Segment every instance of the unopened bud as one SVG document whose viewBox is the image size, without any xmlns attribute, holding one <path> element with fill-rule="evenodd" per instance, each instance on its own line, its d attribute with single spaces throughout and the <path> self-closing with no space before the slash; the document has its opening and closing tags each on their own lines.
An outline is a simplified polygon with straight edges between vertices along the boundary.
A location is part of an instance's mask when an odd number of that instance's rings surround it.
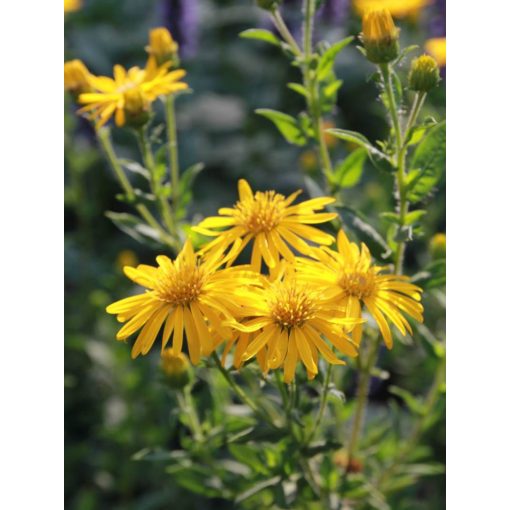
<svg viewBox="0 0 510 510">
<path fill-rule="evenodd" d="M 409 85 L 410 89 L 419 92 L 427 92 L 438 85 L 440 80 L 439 67 L 435 59 L 428 55 L 422 55 L 412 61 L 411 68 L 409 75 Z"/>
<path fill-rule="evenodd" d="M 161 355 L 161 367 L 164 374 L 166 383 L 173 389 L 180 389 L 185 387 L 191 380 L 190 367 L 187 357 L 182 353 L 175 355 L 173 349 L 165 349 Z"/>
<path fill-rule="evenodd" d="M 442 259 L 446 258 L 446 235 L 442 233 L 437 233 L 431 238 L 429 247 L 431 255 L 434 260 Z"/>
<path fill-rule="evenodd" d="M 395 25 L 388 9 L 368 11 L 363 17 L 362 24 L 362 39 L 368 60 L 376 64 L 383 64 L 388 63 L 396 59 L 399 54 L 399 30 Z"/>
<path fill-rule="evenodd" d="M 256 0 L 257 6 L 265 10 L 271 11 L 277 8 L 281 4 L 282 0 Z"/>
<path fill-rule="evenodd" d="M 146 51 L 155 58 L 158 65 L 160 66 L 168 62 L 172 62 L 172 67 L 177 67 L 179 63 L 178 60 L 178 43 L 173 39 L 169 30 L 163 27 L 159 27 L 151 30 L 149 33 L 149 46 L 146 47 Z"/>
</svg>

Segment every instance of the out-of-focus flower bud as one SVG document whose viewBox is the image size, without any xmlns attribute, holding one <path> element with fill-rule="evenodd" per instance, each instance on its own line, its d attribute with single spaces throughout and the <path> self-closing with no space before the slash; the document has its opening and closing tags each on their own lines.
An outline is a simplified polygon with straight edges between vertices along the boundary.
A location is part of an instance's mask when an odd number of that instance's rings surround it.
<svg viewBox="0 0 510 510">
<path fill-rule="evenodd" d="M 76 59 L 64 63 L 64 89 L 71 92 L 76 97 L 82 93 L 90 92 L 91 88 L 89 80 L 91 74 L 85 65 L 81 60 Z"/>
<path fill-rule="evenodd" d="M 124 100 L 125 122 L 127 125 L 134 128 L 138 128 L 147 123 L 150 117 L 150 106 L 149 102 L 138 87 L 129 89 L 124 92 Z"/>
<path fill-rule="evenodd" d="M 428 92 L 439 84 L 440 78 L 439 71 L 439 67 L 435 59 L 428 55 L 422 55 L 412 61 L 409 76 L 409 85 L 410 89 L 419 92 Z"/>
<path fill-rule="evenodd" d="M 118 253 L 116 260 L 116 266 L 122 271 L 125 266 L 136 267 L 139 263 L 137 255 L 131 250 L 123 250 Z"/>
<path fill-rule="evenodd" d="M 186 356 L 182 352 L 175 356 L 173 349 L 165 349 L 161 355 L 161 368 L 165 377 L 166 384 L 174 389 L 182 389 L 191 381 L 190 365 Z"/>
<path fill-rule="evenodd" d="M 305 172 L 309 173 L 313 173 L 319 168 L 319 164 L 318 159 L 314 151 L 310 150 L 306 150 L 308 151 L 303 152 L 299 159 L 302 168 Z"/>
<path fill-rule="evenodd" d="M 353 457 L 349 461 L 347 451 L 343 449 L 336 452 L 333 457 L 333 461 L 336 465 L 349 473 L 358 473 L 362 472 L 363 468 L 362 462 L 358 459 Z"/>
<path fill-rule="evenodd" d="M 261 8 L 270 11 L 276 9 L 282 2 L 282 0 L 256 0 L 256 4 Z"/>
<path fill-rule="evenodd" d="M 168 62 L 172 62 L 172 67 L 176 67 L 179 65 L 178 50 L 178 43 L 173 39 L 169 30 L 163 27 L 153 28 L 149 33 L 149 44 L 146 48 L 146 51 L 155 58 L 158 65 L 160 66 Z"/>
<path fill-rule="evenodd" d="M 396 59 L 399 54 L 399 30 L 395 25 L 388 9 L 368 11 L 363 17 L 362 24 L 362 39 L 368 60 L 376 64 L 383 64 L 388 63 Z"/>
<path fill-rule="evenodd" d="M 434 260 L 442 259 L 446 258 L 446 235 L 442 233 L 437 233 L 431 238 L 429 247 L 431 255 Z"/>
</svg>

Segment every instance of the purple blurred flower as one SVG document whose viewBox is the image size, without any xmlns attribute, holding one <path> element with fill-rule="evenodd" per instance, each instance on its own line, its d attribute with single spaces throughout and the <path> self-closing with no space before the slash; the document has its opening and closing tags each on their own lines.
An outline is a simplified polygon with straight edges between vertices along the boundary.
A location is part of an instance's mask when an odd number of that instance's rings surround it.
<svg viewBox="0 0 510 510">
<path fill-rule="evenodd" d="M 429 30 L 431 37 L 444 37 L 446 34 L 446 0 L 436 0 L 432 9 L 432 15 Z"/>
<path fill-rule="evenodd" d="M 197 52 L 198 46 L 199 0 L 162 0 L 160 4 L 161 16 L 163 23 L 171 32 L 175 40 L 179 43 L 181 56 L 188 57 L 192 56 Z"/>
<path fill-rule="evenodd" d="M 325 0 L 323 4 L 320 8 L 317 13 L 323 22 L 333 25 L 338 25 L 342 24 L 345 20 L 347 18 L 350 6 L 350 0 Z"/>
</svg>

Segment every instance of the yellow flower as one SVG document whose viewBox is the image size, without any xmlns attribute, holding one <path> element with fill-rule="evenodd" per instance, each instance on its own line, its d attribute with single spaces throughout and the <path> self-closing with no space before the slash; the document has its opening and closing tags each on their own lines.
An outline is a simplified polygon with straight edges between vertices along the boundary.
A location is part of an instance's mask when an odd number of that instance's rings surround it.
<svg viewBox="0 0 510 510">
<path fill-rule="evenodd" d="M 187 84 L 179 81 L 185 75 L 185 71 L 181 69 L 169 72 L 168 65 L 158 67 L 154 59 L 150 57 L 145 69 L 134 67 L 127 71 L 120 65 L 114 66 L 114 78 L 102 76 L 97 77 L 93 76 L 89 79 L 92 87 L 97 92 L 81 94 L 78 101 L 85 106 L 80 109 L 79 113 L 91 112 L 92 119 L 97 119 L 99 128 L 103 125 L 115 114 L 115 124 L 122 127 L 126 121 L 126 103 L 132 102 L 135 95 L 142 100 L 138 104 L 150 105 L 158 96 L 171 94 L 187 88 Z"/>
<path fill-rule="evenodd" d="M 64 63 L 64 89 L 73 93 L 74 94 L 80 94 L 91 90 L 90 80 L 92 76 L 88 69 L 82 61 L 78 59 L 75 59 Z"/>
<path fill-rule="evenodd" d="M 425 49 L 427 53 L 434 57 L 438 64 L 441 68 L 446 66 L 446 37 L 440 37 L 438 38 L 433 38 L 426 41 L 425 45 Z"/>
<path fill-rule="evenodd" d="M 362 24 L 362 39 L 366 52 L 367 59 L 372 62 L 378 64 L 388 63 L 396 59 L 399 53 L 399 31 L 396 27 L 388 9 L 380 9 L 378 10 L 369 10 L 363 15 Z"/>
<path fill-rule="evenodd" d="M 302 167 L 306 172 L 312 172 L 318 169 L 319 162 L 315 152 L 311 150 L 306 150 L 308 151 L 303 152 L 299 159 Z"/>
<path fill-rule="evenodd" d="M 116 262 L 117 267 L 122 270 L 126 266 L 134 266 L 138 264 L 138 258 L 136 254 L 131 250 L 123 250 L 118 253 L 117 257 Z"/>
<path fill-rule="evenodd" d="M 338 252 L 327 248 L 317 249 L 317 261 L 297 259 L 298 268 L 303 274 L 302 278 L 314 285 L 331 285 L 335 290 L 330 298 L 341 307 L 345 307 L 345 314 L 350 317 L 361 317 L 363 305 L 376 322 L 387 347 L 392 349 L 393 339 L 388 322 L 393 323 L 404 337 L 408 331 L 412 335 L 412 330 L 402 311 L 419 322 L 423 322 L 423 307 L 420 302 L 422 289 L 410 283 L 408 277 L 390 274 L 381 274 L 384 268 L 372 264 L 370 252 L 365 244 L 361 244 L 361 249 L 354 243 L 350 242 L 344 232 L 340 231 L 337 238 Z M 362 325 L 356 325 L 353 332 L 353 341 L 359 346 L 362 333 Z"/>
<path fill-rule="evenodd" d="M 318 372 L 318 360 L 319 352 L 330 364 L 346 364 L 339 359 L 325 340 L 326 339 L 343 354 L 353 357 L 357 355 L 357 348 L 345 332 L 362 321 L 345 317 L 343 309 L 332 303 L 322 285 L 310 285 L 309 281 L 299 281 L 299 273 L 288 270 L 283 272 L 271 282 L 267 279 L 265 287 L 252 289 L 252 304 L 243 307 L 242 312 L 247 319 L 244 323 L 232 323 L 232 327 L 242 332 L 239 337 L 233 364 L 248 360 L 256 355 L 265 373 L 283 366 L 285 383 L 289 383 L 294 379 L 297 362 L 300 361 L 305 365 L 309 379 L 313 379 Z M 227 345 L 229 349 L 233 343 L 232 339 Z"/>
<path fill-rule="evenodd" d="M 165 376 L 165 380 L 170 387 L 176 389 L 182 388 L 188 384 L 190 380 L 190 369 L 188 359 L 182 352 L 177 354 L 171 349 L 166 349 L 161 352 L 161 368 Z"/>
<path fill-rule="evenodd" d="M 203 261 L 198 258 L 188 240 L 174 262 L 164 255 L 157 256 L 158 267 L 146 265 L 123 268 L 126 276 L 146 289 L 144 293 L 123 299 L 108 306 L 106 312 L 116 314 L 119 321 L 126 324 L 117 332 L 117 340 L 124 340 L 141 329 L 132 350 L 132 358 L 148 353 L 155 341 L 159 331 L 164 326 L 162 338 L 162 349 L 166 347 L 171 335 L 173 352 L 176 356 L 181 353 L 183 342 L 183 333 L 185 332 L 190 357 L 193 364 L 198 363 L 201 354 L 209 355 L 214 347 L 210 326 L 224 339 L 232 336 L 231 330 L 222 324 L 225 320 L 234 321 L 234 315 L 240 313 L 240 306 L 247 302 L 248 288 L 256 281 L 258 276 L 246 270 L 246 265 L 221 270 L 224 261 L 220 254 Z"/>
<path fill-rule="evenodd" d="M 358 14 L 362 15 L 368 11 L 382 9 L 387 9 L 395 18 L 416 17 L 427 5 L 431 4 L 431 0 L 354 0 L 354 7 Z"/>
<path fill-rule="evenodd" d="M 247 181 L 242 179 L 238 182 L 239 200 L 232 208 L 222 208 L 218 211 L 221 216 L 207 218 L 192 229 L 199 233 L 217 238 L 202 248 L 202 252 L 225 251 L 232 246 L 226 258 L 229 264 L 233 262 L 250 241 L 254 240 L 251 261 L 254 271 L 260 271 L 262 258 L 269 268 L 275 268 L 280 256 L 292 262 L 295 258 L 289 246 L 304 254 L 310 253 L 310 247 L 303 239 L 326 245 L 334 243 L 334 237 L 308 225 L 327 222 L 335 218 L 337 213 L 315 213 L 336 200 L 331 197 L 316 198 L 291 206 L 301 191 L 299 190 L 287 197 L 273 191 L 259 192 L 253 193 Z M 210 230 L 223 227 L 227 230 Z"/>
<path fill-rule="evenodd" d="M 443 233 L 436 233 L 432 238 L 429 245 L 431 256 L 435 260 L 446 258 L 446 235 Z"/>
<path fill-rule="evenodd" d="M 440 76 L 438 64 L 434 58 L 425 54 L 415 59 L 411 62 L 411 68 L 409 74 L 409 88 L 414 91 L 421 92 L 428 92 L 439 84 L 440 80 Z"/>
<path fill-rule="evenodd" d="M 177 42 L 173 40 L 171 33 L 165 27 L 158 27 L 149 31 L 149 44 L 146 48 L 146 51 L 155 58 L 157 63 L 161 65 L 166 62 L 172 61 L 173 62 L 177 56 L 178 48 Z"/>
<path fill-rule="evenodd" d="M 72 12 L 80 9 L 82 5 L 82 1 L 80 0 L 64 0 L 64 12 Z"/>
</svg>

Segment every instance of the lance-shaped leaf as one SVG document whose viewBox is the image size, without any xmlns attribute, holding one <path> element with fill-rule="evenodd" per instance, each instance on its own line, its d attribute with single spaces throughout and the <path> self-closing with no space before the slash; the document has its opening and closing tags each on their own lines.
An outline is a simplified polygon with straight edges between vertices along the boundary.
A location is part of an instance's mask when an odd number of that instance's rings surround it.
<svg viewBox="0 0 510 510">
<path fill-rule="evenodd" d="M 258 109 L 254 111 L 260 115 L 267 118 L 272 121 L 280 132 L 288 142 L 295 145 L 302 146 L 306 143 L 306 137 L 301 128 L 299 121 L 293 117 L 281 112 L 269 109 Z"/>
<path fill-rule="evenodd" d="M 269 43 L 273 45 L 280 46 L 280 41 L 273 33 L 268 30 L 262 29 L 248 29 L 238 34 L 242 38 L 249 39 L 253 39 L 263 41 Z"/>
</svg>

